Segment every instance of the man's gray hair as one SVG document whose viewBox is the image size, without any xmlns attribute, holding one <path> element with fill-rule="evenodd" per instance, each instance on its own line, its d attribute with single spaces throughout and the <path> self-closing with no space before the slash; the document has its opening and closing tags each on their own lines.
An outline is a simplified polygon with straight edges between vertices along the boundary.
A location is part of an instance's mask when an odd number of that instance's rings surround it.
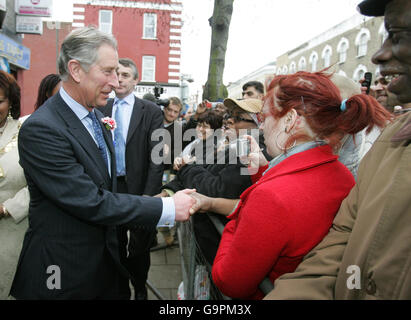
<svg viewBox="0 0 411 320">
<path fill-rule="evenodd" d="M 133 73 L 133 79 L 137 79 L 138 77 L 138 72 L 137 67 L 133 60 L 132 60 L 128 58 L 120 58 L 118 63 L 127 68 L 131 68 Z"/>
<path fill-rule="evenodd" d="M 92 64 L 96 63 L 97 57 L 97 51 L 103 44 L 107 44 L 117 50 L 117 41 L 112 35 L 100 31 L 94 27 L 84 27 L 73 31 L 66 37 L 62 44 L 58 60 L 58 66 L 60 75 L 63 81 L 67 80 L 69 75 L 68 66 L 68 62 L 73 59 L 78 61 L 83 69 L 87 72 Z"/>
</svg>

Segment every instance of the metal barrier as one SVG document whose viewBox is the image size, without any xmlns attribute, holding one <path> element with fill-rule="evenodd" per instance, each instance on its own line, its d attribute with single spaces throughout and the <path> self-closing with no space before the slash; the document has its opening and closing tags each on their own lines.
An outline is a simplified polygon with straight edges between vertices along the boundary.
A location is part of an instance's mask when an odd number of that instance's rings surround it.
<svg viewBox="0 0 411 320">
<path fill-rule="evenodd" d="M 184 287 L 184 294 L 185 300 L 227 300 L 231 299 L 221 293 L 215 286 L 211 279 L 211 266 L 202 254 L 194 235 L 193 226 L 191 220 L 183 223 L 178 223 L 177 228 L 177 233 L 179 242 L 181 261 L 181 265 Z"/>
<path fill-rule="evenodd" d="M 196 241 L 191 220 L 183 223 L 178 223 L 177 230 L 181 259 L 181 266 L 183 278 L 185 300 L 230 300 L 232 299 L 222 294 L 214 284 L 211 278 L 211 266 L 204 257 Z M 259 285 L 259 289 L 266 295 L 273 289 L 273 285 L 269 279 L 265 278 Z M 219 220 L 211 215 L 207 216 L 210 218 L 219 234 L 222 234 L 224 226 Z"/>
</svg>

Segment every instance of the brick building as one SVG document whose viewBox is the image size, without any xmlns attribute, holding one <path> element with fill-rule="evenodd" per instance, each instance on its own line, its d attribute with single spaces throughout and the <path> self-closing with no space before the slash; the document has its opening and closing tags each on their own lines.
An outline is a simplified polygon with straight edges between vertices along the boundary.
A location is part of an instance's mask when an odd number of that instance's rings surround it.
<svg viewBox="0 0 411 320">
<path fill-rule="evenodd" d="M 181 47 L 182 7 L 181 0 L 145 0 L 135 1 L 131 0 L 117 1 L 91 0 L 73 0 L 73 28 L 94 25 L 103 31 L 113 34 L 118 42 L 119 57 L 127 57 L 132 59 L 136 64 L 139 71 L 139 83 L 135 91 L 136 96 L 141 97 L 148 92 L 153 93 L 154 85 L 159 85 L 165 89 L 161 97 L 180 96 L 180 51 Z"/>
</svg>

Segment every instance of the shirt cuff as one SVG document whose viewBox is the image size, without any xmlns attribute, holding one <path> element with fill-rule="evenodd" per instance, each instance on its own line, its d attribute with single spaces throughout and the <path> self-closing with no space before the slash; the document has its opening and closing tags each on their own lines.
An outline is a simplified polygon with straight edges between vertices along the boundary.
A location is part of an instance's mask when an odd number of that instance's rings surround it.
<svg viewBox="0 0 411 320">
<path fill-rule="evenodd" d="M 171 197 L 162 197 L 163 208 L 161 217 L 157 225 L 157 227 L 172 227 L 174 226 L 175 216 L 175 208 L 174 199 Z"/>
</svg>

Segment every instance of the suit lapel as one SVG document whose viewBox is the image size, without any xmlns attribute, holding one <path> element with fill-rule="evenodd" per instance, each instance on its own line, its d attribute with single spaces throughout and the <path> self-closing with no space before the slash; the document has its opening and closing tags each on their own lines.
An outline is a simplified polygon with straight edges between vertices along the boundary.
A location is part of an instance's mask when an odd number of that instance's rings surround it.
<svg viewBox="0 0 411 320">
<path fill-rule="evenodd" d="M 55 108 L 67 125 L 69 130 L 82 146 L 86 152 L 90 157 L 105 179 L 109 182 L 109 176 L 108 171 L 100 152 L 96 144 L 88 131 L 80 120 L 76 115 L 64 101 L 59 94 L 59 95 L 55 98 L 59 100 L 59 107 Z"/>
<path fill-rule="evenodd" d="M 141 122 L 144 111 L 144 105 L 137 99 L 139 98 L 135 98 L 135 102 L 134 104 L 129 126 L 126 143 L 126 145 L 127 145 L 140 123 Z"/>
</svg>

